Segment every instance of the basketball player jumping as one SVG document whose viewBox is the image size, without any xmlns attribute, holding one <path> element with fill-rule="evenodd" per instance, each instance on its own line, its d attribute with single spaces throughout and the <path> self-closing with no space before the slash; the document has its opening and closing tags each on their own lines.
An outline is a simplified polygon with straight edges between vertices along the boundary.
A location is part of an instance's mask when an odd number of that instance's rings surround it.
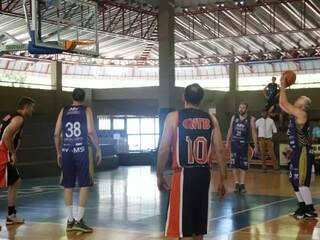
<svg viewBox="0 0 320 240">
<path fill-rule="evenodd" d="M 173 174 L 171 184 L 171 191 L 165 233 L 166 237 L 173 238 L 179 238 L 190 237 L 197 240 L 201 240 L 207 232 L 208 210 L 208 193 L 210 183 L 211 151 L 214 147 L 220 167 L 220 182 L 218 188 L 219 196 L 223 197 L 225 193 L 224 183 L 225 173 L 225 165 L 222 156 L 222 142 L 219 124 L 216 118 L 200 110 L 199 106 L 203 98 L 203 89 L 197 84 L 193 84 L 186 87 L 184 94 L 185 109 L 179 111 L 171 112 L 166 119 L 163 134 L 159 148 L 157 173 L 158 181 L 158 187 L 160 191 L 170 190 L 164 176 L 164 169 L 170 152 L 172 149 L 173 165 Z"/>
<path fill-rule="evenodd" d="M 8 215 L 6 219 L 6 224 L 9 225 L 16 224 L 20 224 L 24 223 L 24 219 L 17 217 L 17 212 L 15 207 L 16 203 L 17 190 L 20 186 L 21 178 L 18 170 L 16 166 L 17 158 L 17 151 L 19 147 L 20 143 L 20 139 L 25 119 L 32 116 L 34 109 L 35 101 L 28 97 L 22 97 L 18 103 L 18 110 L 11 114 L 5 116 L 1 123 L 0 138 L 1 136 L 0 149 L 0 188 L 8 187 Z"/>
<path fill-rule="evenodd" d="M 245 193 L 245 176 L 249 166 L 248 159 L 248 150 L 250 138 L 250 131 L 251 131 L 254 144 L 255 148 L 254 151 L 257 152 L 258 150 L 256 129 L 254 117 L 248 115 L 248 103 L 240 103 L 239 108 L 239 114 L 237 114 L 232 117 L 226 140 L 226 148 L 231 150 L 231 165 L 233 169 L 233 174 L 235 182 L 235 193 Z"/>
<path fill-rule="evenodd" d="M 284 111 L 290 115 L 288 130 L 289 144 L 292 150 L 290 157 L 290 171 L 289 178 L 295 192 L 298 202 L 298 209 L 294 212 L 291 215 L 299 219 L 308 218 L 313 218 L 317 217 L 312 202 L 312 196 L 309 188 L 310 186 L 312 170 L 312 166 L 314 159 L 314 155 L 310 140 L 309 129 L 308 111 L 310 110 L 311 102 L 310 97 L 302 96 L 297 99 L 293 105 L 288 101 L 286 93 L 286 82 L 284 77 L 282 76 L 281 80 L 280 97 L 280 106 Z"/>
<path fill-rule="evenodd" d="M 87 233 L 91 232 L 94 230 L 85 224 L 83 220 L 88 191 L 88 187 L 93 186 L 93 166 L 89 159 L 89 154 L 88 139 L 89 137 L 96 150 L 96 160 L 98 165 L 101 163 L 102 156 L 97 135 L 94 127 L 93 114 L 91 108 L 83 105 L 85 97 L 85 93 L 83 89 L 76 88 L 73 92 L 73 103 L 71 106 L 65 107 L 61 110 L 56 123 L 55 134 L 55 144 L 56 148 L 58 165 L 62 170 L 62 175 L 61 184 L 64 188 L 64 195 L 65 203 L 68 213 L 68 218 L 66 231 L 79 231 Z M 73 211 L 73 189 L 76 185 L 76 180 L 80 189 L 77 216 Z"/>
</svg>

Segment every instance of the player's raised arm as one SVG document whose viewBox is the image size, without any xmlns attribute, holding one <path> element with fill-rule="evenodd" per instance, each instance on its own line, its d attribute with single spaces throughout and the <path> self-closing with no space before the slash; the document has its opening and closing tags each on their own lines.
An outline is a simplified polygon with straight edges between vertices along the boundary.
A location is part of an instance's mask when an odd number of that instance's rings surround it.
<svg viewBox="0 0 320 240">
<path fill-rule="evenodd" d="M 286 92 L 286 86 L 285 77 L 282 75 L 280 82 L 281 82 L 280 93 L 280 97 L 279 104 L 282 110 L 289 114 L 294 116 L 297 118 L 297 122 L 300 123 L 305 123 L 306 121 L 307 116 L 306 112 L 299 108 L 294 106 L 288 100 Z"/>
<path fill-rule="evenodd" d="M 96 150 L 96 160 L 98 165 L 101 163 L 102 157 L 101 149 L 99 144 L 99 140 L 97 135 L 96 130 L 94 126 L 93 113 L 91 108 L 89 107 L 86 108 L 87 123 L 88 135 L 90 139 Z"/>
<path fill-rule="evenodd" d="M 250 126 L 251 124 L 252 139 L 254 143 L 254 150 L 256 154 L 258 151 L 258 143 L 257 132 L 257 128 L 255 122 L 255 118 L 253 117 L 251 117 L 251 122 Z"/>
<path fill-rule="evenodd" d="M 218 187 L 218 193 L 221 200 L 224 196 L 226 192 L 224 184 L 224 180 L 226 179 L 226 166 L 225 161 L 223 157 L 223 148 L 222 137 L 220 127 L 218 121 L 215 116 L 211 116 L 214 127 L 214 132 L 212 141 L 213 143 L 216 154 L 217 161 L 219 165 L 220 175 L 220 181 Z"/>
<path fill-rule="evenodd" d="M 171 145 L 173 136 L 177 122 L 178 113 L 176 112 L 172 112 L 170 113 L 169 113 L 165 120 L 163 133 L 161 139 L 160 145 L 158 151 L 157 171 L 158 183 L 158 187 L 160 191 L 167 190 L 169 189 L 169 186 L 167 185 L 163 175 L 170 151 L 171 151 Z"/>
<path fill-rule="evenodd" d="M 15 154 L 16 152 L 16 150 L 14 146 L 14 140 L 13 142 L 14 137 L 19 130 L 22 126 L 24 121 L 23 117 L 19 116 L 15 116 L 11 121 L 9 125 L 5 128 L 2 139 L 7 147 L 9 151 L 11 154 Z"/>
<path fill-rule="evenodd" d="M 215 116 L 212 116 L 212 120 L 214 127 L 214 132 L 212 142 L 213 140 L 214 148 L 216 153 L 216 157 L 218 161 L 219 167 L 220 169 L 221 179 L 225 179 L 226 177 L 226 167 L 225 162 L 223 156 L 223 149 L 222 136 L 220 128 L 218 121 Z"/>
<path fill-rule="evenodd" d="M 226 149 L 229 149 L 230 148 L 230 144 L 232 133 L 233 124 L 235 116 L 232 116 L 230 123 L 230 124 L 227 135 L 226 142 Z"/>
<path fill-rule="evenodd" d="M 62 121 L 63 109 L 62 109 L 59 114 L 57 119 L 55 128 L 54 137 L 55 146 L 57 157 L 57 163 L 60 168 L 61 166 L 61 137 L 62 125 Z"/>
</svg>

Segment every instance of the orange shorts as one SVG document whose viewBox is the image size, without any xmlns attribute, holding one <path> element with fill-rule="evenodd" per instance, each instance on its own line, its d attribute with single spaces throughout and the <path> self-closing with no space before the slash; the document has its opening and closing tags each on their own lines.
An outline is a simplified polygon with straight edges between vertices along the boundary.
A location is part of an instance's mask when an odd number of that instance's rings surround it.
<svg viewBox="0 0 320 240">
<path fill-rule="evenodd" d="M 7 187 L 7 178 L 8 180 L 7 173 L 7 165 L 9 161 L 9 152 L 6 146 L 2 140 L 0 143 L 0 188 L 4 188 Z"/>
</svg>

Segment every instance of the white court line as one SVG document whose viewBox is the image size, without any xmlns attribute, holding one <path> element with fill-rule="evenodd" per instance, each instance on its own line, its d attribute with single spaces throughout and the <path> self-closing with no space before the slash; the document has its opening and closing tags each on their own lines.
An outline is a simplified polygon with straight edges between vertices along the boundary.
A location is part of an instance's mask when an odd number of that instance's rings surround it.
<svg viewBox="0 0 320 240">
<path fill-rule="evenodd" d="M 274 205 L 275 204 L 284 202 L 293 200 L 294 199 L 296 198 L 294 197 L 290 197 L 292 198 L 289 198 L 281 200 L 276 201 L 266 204 L 262 205 L 258 205 L 258 206 L 246 209 L 240 211 L 234 212 L 231 214 L 218 217 L 209 219 L 209 221 L 213 221 L 218 220 L 224 218 L 231 217 L 235 215 L 241 214 L 242 213 L 247 212 L 261 208 L 262 208 Z"/>
<path fill-rule="evenodd" d="M 58 189 L 56 190 L 52 190 L 40 192 L 31 193 L 27 194 L 20 194 L 18 193 L 17 199 L 26 197 L 30 197 L 38 195 L 40 195 L 48 193 L 54 193 L 62 190 L 58 190 Z M 7 201 L 7 196 L 0 196 L 0 201 Z"/>
<path fill-rule="evenodd" d="M 223 218 L 232 217 L 232 216 L 240 214 L 246 212 L 266 207 L 271 206 L 275 204 L 284 202 L 289 201 L 297 198 L 295 197 L 290 197 L 292 198 L 287 198 L 285 199 L 272 202 L 271 202 L 267 204 L 262 205 L 258 205 L 258 206 L 242 210 L 235 212 L 234 212 L 231 214 L 226 215 L 214 218 L 211 218 L 207 221 L 210 221 L 208 222 L 218 220 Z M 320 192 L 316 192 L 312 193 L 313 197 L 316 195 L 320 194 Z"/>
</svg>

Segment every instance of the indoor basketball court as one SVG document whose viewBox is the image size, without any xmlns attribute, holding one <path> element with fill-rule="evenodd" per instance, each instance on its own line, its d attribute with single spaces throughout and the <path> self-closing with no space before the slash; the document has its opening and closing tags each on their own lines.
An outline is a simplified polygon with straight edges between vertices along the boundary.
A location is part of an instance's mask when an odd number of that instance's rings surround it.
<svg viewBox="0 0 320 240">
<path fill-rule="evenodd" d="M 47 0 L 0 0 L 0 178 L 0 239 L 31 240 L 135 240 L 185 239 L 240 240 L 320 240 L 320 96 L 320 1 L 314 0 Z"/>
</svg>

